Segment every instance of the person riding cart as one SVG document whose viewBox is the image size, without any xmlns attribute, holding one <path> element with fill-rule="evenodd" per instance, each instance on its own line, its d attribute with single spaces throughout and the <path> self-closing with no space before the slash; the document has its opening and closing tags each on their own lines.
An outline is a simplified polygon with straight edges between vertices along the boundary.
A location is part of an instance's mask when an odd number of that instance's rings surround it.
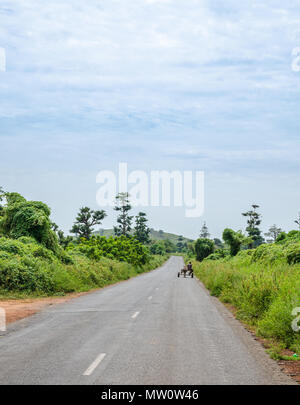
<svg viewBox="0 0 300 405">
<path fill-rule="evenodd" d="M 193 273 L 193 269 L 192 264 L 190 261 L 187 266 L 187 270 L 189 273 L 189 275 L 192 275 Z"/>
<path fill-rule="evenodd" d="M 186 264 L 178 273 L 178 277 L 180 277 L 182 275 L 183 275 L 185 279 L 187 275 L 191 277 L 192 279 L 194 276 L 193 270 L 192 265 L 192 264 L 190 261 L 187 266 Z"/>
</svg>

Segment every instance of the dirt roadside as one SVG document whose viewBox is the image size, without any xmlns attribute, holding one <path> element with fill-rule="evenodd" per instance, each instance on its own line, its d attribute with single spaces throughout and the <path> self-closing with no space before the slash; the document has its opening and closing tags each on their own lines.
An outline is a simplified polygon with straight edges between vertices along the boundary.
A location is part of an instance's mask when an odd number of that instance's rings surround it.
<svg viewBox="0 0 300 405">
<path fill-rule="evenodd" d="M 108 284 L 108 285 L 87 291 L 78 293 L 69 293 L 64 296 L 60 296 L 36 298 L 20 299 L 18 298 L 14 299 L 10 299 L 0 298 L 0 308 L 3 308 L 6 312 L 6 324 L 12 323 L 27 317 L 33 315 L 38 312 L 49 306 L 66 302 L 72 299 L 79 297 L 83 295 L 90 294 L 96 291 L 103 290 L 124 282 L 129 280 L 121 280 L 112 284 Z M 136 277 L 140 277 L 145 273 L 142 273 L 135 276 Z"/>
<path fill-rule="evenodd" d="M 8 324 L 32 315 L 42 310 L 46 307 L 56 304 L 63 303 L 79 296 L 90 293 L 88 292 L 83 292 L 81 293 L 72 293 L 65 296 L 59 297 L 32 298 L 24 299 L 0 299 L 0 305 L 6 312 L 6 323 Z"/>
</svg>

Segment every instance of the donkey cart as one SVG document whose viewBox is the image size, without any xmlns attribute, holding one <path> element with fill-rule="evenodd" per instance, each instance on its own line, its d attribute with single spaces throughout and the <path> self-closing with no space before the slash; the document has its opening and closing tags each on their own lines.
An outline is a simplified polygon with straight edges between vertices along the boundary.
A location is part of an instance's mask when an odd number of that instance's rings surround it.
<svg viewBox="0 0 300 405">
<path fill-rule="evenodd" d="M 189 270 L 186 265 L 184 268 L 183 268 L 179 271 L 178 272 L 178 279 L 181 275 L 182 276 L 185 278 L 188 276 L 192 278 L 194 277 L 194 275 L 193 270 Z"/>
</svg>

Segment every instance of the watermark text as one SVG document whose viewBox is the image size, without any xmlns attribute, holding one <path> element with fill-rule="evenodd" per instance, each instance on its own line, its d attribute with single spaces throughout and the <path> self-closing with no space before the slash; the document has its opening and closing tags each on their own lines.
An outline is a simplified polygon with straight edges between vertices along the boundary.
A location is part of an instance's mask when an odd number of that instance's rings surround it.
<svg viewBox="0 0 300 405">
<path fill-rule="evenodd" d="M 96 178 L 96 182 L 101 185 L 97 192 L 96 199 L 99 207 L 114 206 L 116 194 L 120 192 L 129 192 L 132 206 L 137 207 L 146 207 L 150 206 L 155 207 L 185 207 L 185 216 L 189 218 L 194 218 L 202 216 L 204 211 L 204 171 L 190 171 L 186 170 L 182 171 L 176 170 L 172 171 L 160 170 L 152 170 L 148 173 L 141 170 L 137 170 L 129 172 L 127 163 L 119 163 L 118 169 L 118 173 L 108 170 L 104 170 L 99 172 Z"/>
</svg>

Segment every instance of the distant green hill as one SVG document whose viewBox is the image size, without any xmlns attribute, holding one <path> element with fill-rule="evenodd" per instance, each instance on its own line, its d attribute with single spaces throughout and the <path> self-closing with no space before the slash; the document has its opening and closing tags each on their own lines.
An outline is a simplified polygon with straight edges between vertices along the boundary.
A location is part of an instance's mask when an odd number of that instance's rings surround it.
<svg viewBox="0 0 300 405">
<path fill-rule="evenodd" d="M 150 231 L 150 238 L 154 240 L 169 240 L 176 244 L 177 243 L 180 236 L 175 234 L 165 232 L 161 230 L 157 231 L 151 228 Z M 108 237 L 114 235 L 113 229 L 99 229 L 101 230 L 95 232 L 94 234 L 98 234 L 102 236 Z M 187 242 L 191 242 L 194 240 L 187 238 L 183 237 L 183 243 Z"/>
<path fill-rule="evenodd" d="M 161 230 L 157 231 L 151 228 L 150 233 L 150 235 L 151 239 L 158 240 L 165 240 L 167 239 L 171 241 L 176 244 L 177 243 L 180 236 L 175 234 L 165 232 Z M 185 237 L 181 237 L 183 238 L 183 243 L 188 242 L 193 242 L 193 240 Z"/>
</svg>

